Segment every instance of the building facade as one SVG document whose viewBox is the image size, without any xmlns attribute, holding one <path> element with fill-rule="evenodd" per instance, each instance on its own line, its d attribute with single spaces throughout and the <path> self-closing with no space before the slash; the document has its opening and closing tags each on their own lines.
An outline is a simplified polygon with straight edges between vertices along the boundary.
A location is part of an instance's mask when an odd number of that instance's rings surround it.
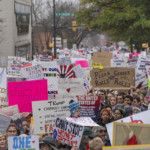
<svg viewBox="0 0 150 150">
<path fill-rule="evenodd" d="M 32 47 L 31 28 L 31 0 L 0 0 L 0 57 L 5 57 L 7 61 L 8 56 L 16 56 L 25 57 L 23 58 L 31 57 L 32 53 Z"/>
</svg>

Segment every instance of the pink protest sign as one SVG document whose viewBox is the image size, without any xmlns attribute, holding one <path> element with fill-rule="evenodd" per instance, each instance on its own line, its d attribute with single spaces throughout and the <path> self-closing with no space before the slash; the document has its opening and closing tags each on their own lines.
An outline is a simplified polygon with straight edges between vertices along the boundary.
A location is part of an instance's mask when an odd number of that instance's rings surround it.
<svg viewBox="0 0 150 150">
<path fill-rule="evenodd" d="M 36 80 L 32 81 L 28 81 L 12 82 L 8 82 L 8 96 L 9 106 L 15 105 L 18 104 L 19 110 L 19 112 L 32 112 L 32 101 L 35 101 L 48 100 L 48 92 L 47 80 Z"/>
<path fill-rule="evenodd" d="M 80 64 L 82 68 L 89 68 L 89 65 L 87 61 L 85 60 L 77 60 L 79 61 L 75 61 L 75 66 L 76 66 Z"/>
</svg>

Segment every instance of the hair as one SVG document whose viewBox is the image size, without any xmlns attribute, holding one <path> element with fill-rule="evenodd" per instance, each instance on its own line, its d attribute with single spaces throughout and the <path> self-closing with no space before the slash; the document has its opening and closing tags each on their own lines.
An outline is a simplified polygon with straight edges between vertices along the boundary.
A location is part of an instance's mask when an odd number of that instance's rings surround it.
<svg viewBox="0 0 150 150">
<path fill-rule="evenodd" d="M 6 132 L 8 132 L 8 131 L 10 127 L 14 127 L 15 128 L 17 132 L 17 136 L 21 135 L 20 134 L 20 131 L 15 123 L 10 123 L 8 127 L 7 128 Z"/>
<path fill-rule="evenodd" d="M 100 114 L 102 117 L 103 112 L 106 111 L 107 111 L 109 116 L 110 116 L 110 112 L 105 108 L 101 110 Z"/>
<path fill-rule="evenodd" d="M 110 108 L 111 108 L 112 111 L 112 106 L 110 105 L 105 105 L 104 107 L 105 109 Z"/>
<path fill-rule="evenodd" d="M 106 91 L 102 90 L 99 90 L 99 92 L 103 92 L 106 96 Z"/>
<path fill-rule="evenodd" d="M 133 101 L 133 97 L 129 95 L 126 95 L 124 99 L 127 98 L 128 98 L 132 101 Z"/>
<path fill-rule="evenodd" d="M 7 147 L 7 138 L 6 134 L 0 133 L 0 138 L 3 137 L 4 137 L 6 141 L 5 150 Z"/>
<path fill-rule="evenodd" d="M 138 97 L 134 97 L 133 99 L 136 99 L 138 103 L 140 102 L 141 103 L 140 97 L 136 96 Z"/>
<path fill-rule="evenodd" d="M 113 111 L 116 112 L 114 111 L 119 110 L 123 117 L 127 116 L 126 115 L 125 110 L 121 108 L 117 108 Z"/>
<path fill-rule="evenodd" d="M 90 150 L 102 150 L 102 148 L 104 145 L 104 144 L 101 138 L 99 137 L 95 137 L 94 139 L 89 142 L 89 146 Z"/>
</svg>

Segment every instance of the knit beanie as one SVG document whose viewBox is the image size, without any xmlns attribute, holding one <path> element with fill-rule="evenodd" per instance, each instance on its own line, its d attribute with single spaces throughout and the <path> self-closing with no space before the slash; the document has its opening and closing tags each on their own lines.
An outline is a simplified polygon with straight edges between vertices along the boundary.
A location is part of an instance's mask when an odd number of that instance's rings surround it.
<svg viewBox="0 0 150 150">
<path fill-rule="evenodd" d="M 69 108 L 71 115 L 74 115 L 75 111 L 79 108 L 81 108 L 79 103 L 74 101 L 75 100 L 71 100 L 69 103 Z"/>
</svg>

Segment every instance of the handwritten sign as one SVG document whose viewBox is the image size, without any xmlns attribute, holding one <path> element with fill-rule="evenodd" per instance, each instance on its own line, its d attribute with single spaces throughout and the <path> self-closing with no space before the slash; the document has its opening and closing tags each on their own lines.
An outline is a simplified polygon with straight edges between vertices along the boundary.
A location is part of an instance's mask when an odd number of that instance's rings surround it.
<svg viewBox="0 0 150 150">
<path fill-rule="evenodd" d="M 61 78 L 58 81 L 58 90 L 59 92 L 57 96 L 56 94 L 56 98 L 73 98 L 77 96 L 78 95 L 86 95 L 86 90 L 84 86 L 84 80 L 81 78 L 70 78 L 72 79 L 64 78 L 65 79 Z"/>
<path fill-rule="evenodd" d="M 80 117 L 78 118 L 66 118 L 67 120 L 73 123 L 75 123 L 82 126 L 92 126 L 90 127 L 96 126 L 100 126 L 94 122 L 90 117 Z"/>
<path fill-rule="evenodd" d="M 75 61 L 75 66 L 76 66 L 80 64 L 82 68 L 89 68 L 89 65 L 87 60 L 77 60 L 79 61 Z"/>
<path fill-rule="evenodd" d="M 36 123 L 35 129 L 35 133 L 37 134 L 52 133 L 53 131 L 53 127 L 55 123 L 56 118 L 59 117 L 64 118 L 69 117 L 70 113 L 68 106 L 71 99 L 54 99 L 52 100 L 36 102 L 32 102 L 33 113 L 34 123 L 35 125 Z"/>
<path fill-rule="evenodd" d="M 33 101 L 48 100 L 47 87 L 47 80 L 36 80 L 34 81 L 28 81 L 12 82 L 8 82 L 8 92 L 9 106 L 15 105 L 18 104 L 19 110 L 21 112 L 32 112 L 32 108 L 31 103 Z"/>
<path fill-rule="evenodd" d="M 6 89 L 7 85 L 6 73 L 6 69 L 4 68 L 0 68 L 0 86 L 1 86 Z"/>
<path fill-rule="evenodd" d="M 81 117 L 89 117 L 91 118 L 96 122 L 98 118 L 98 115 L 100 103 L 100 96 L 77 96 L 78 101 L 81 107 L 80 114 Z"/>
<path fill-rule="evenodd" d="M 96 68 L 103 69 L 103 66 L 99 63 L 92 63 L 92 68 Z"/>
<path fill-rule="evenodd" d="M 137 123 L 141 123 L 150 124 L 150 120 L 149 113 L 150 115 L 150 110 L 146 111 L 130 116 L 116 121 L 119 122 L 126 122 Z M 110 123 L 106 125 L 110 141 L 112 144 L 112 135 L 113 131 L 112 133 L 113 129 L 113 123 Z"/>
<path fill-rule="evenodd" d="M 76 78 L 81 78 L 85 77 L 85 75 L 83 69 L 82 67 L 81 69 L 81 65 L 76 65 L 78 66 L 73 67 L 73 71 L 74 71 L 76 76 L 78 77 Z"/>
<path fill-rule="evenodd" d="M 81 140 L 83 133 L 84 127 L 75 123 L 70 122 L 66 120 L 59 118 L 56 119 L 55 128 L 53 134 L 53 138 L 54 138 L 63 143 L 65 143 L 70 146 L 77 146 L 79 148 Z"/>
<path fill-rule="evenodd" d="M 8 150 L 39 150 L 39 137 L 37 135 L 34 135 L 30 136 L 22 136 L 12 137 L 8 137 Z"/>
<path fill-rule="evenodd" d="M 105 68 L 101 70 L 99 69 L 92 69 L 91 73 L 90 71 L 91 79 L 91 84 L 96 88 L 113 88 L 111 89 L 118 88 L 129 88 L 132 84 L 134 87 L 135 83 L 135 72 L 134 68 Z"/>
<path fill-rule="evenodd" d="M 70 65 L 71 64 L 71 60 L 70 57 L 63 57 L 65 58 L 60 58 L 57 62 L 58 65 Z"/>
<path fill-rule="evenodd" d="M 112 59 L 111 62 L 111 67 L 126 67 L 126 63 L 124 59 Z"/>
<path fill-rule="evenodd" d="M 26 67 L 21 69 L 22 75 L 23 78 L 27 78 L 27 80 L 34 80 L 43 79 L 43 75 L 42 68 L 40 65 L 33 65 L 35 66 Z"/>
<path fill-rule="evenodd" d="M 4 107 L 8 106 L 7 92 L 7 89 L 0 85 L 0 107 Z"/>
<path fill-rule="evenodd" d="M 28 79 L 25 78 L 12 76 L 7 76 L 7 82 L 13 82 L 22 81 L 26 81 Z"/>
</svg>

